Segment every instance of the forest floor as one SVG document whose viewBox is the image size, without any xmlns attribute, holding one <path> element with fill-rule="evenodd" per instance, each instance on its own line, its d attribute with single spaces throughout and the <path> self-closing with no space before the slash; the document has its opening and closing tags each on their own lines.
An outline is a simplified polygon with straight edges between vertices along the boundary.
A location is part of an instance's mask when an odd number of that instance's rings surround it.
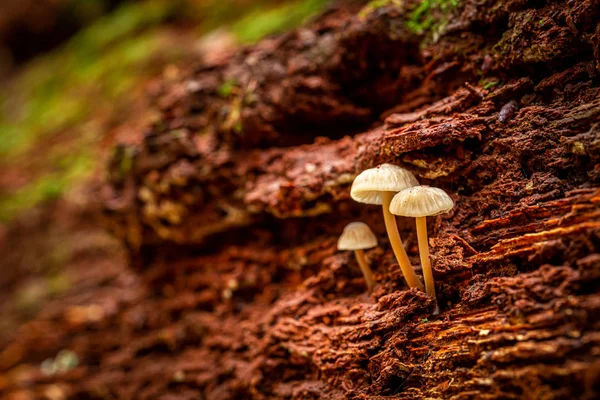
<svg viewBox="0 0 600 400">
<path fill-rule="evenodd" d="M 72 243 L 65 269 L 30 283 L 19 305 L 36 311 L 12 321 L 0 336 L 0 394 L 10 399 L 36 398 L 211 399 L 322 398 L 593 399 L 600 395 L 600 133 L 600 1 L 448 0 L 390 1 L 336 3 L 303 27 L 215 57 L 190 57 L 144 85 L 147 89 L 133 118 L 123 115 L 122 135 L 106 141 L 111 150 L 103 185 L 91 184 L 78 201 L 57 201 L 41 215 L 10 224 L 0 239 L 18 255 L 36 239 L 21 239 L 41 224 L 40 237 Z M 427 220 L 440 314 L 434 315 L 435 302 L 420 291 L 406 287 L 385 236 L 381 210 L 351 201 L 349 187 L 358 172 L 388 161 L 413 171 L 421 183 L 443 188 L 456 202 L 452 212 Z M 380 238 L 380 247 L 366 252 L 378 283 L 370 296 L 353 257 L 336 249 L 336 240 L 347 222 L 366 221 Z M 420 265 L 413 221 L 401 217 L 398 224 L 412 263 Z M 30 275 L 30 270 L 17 269 L 1 283 L 8 287 Z M 11 297 L 3 303 L 12 316 L 18 304 Z M 98 233 L 100 224 L 113 234 Z"/>
<path fill-rule="evenodd" d="M 105 178 L 105 166 L 117 143 L 132 145 L 141 141 L 144 131 L 156 118 L 158 111 L 149 100 L 157 80 L 174 79 L 180 72 L 178 65 L 226 57 L 238 46 L 256 41 L 263 35 L 293 27 L 326 5 L 325 1 L 302 1 L 285 4 L 275 1 L 248 2 L 243 0 L 211 1 L 180 0 L 152 0 L 137 2 L 122 0 L 100 0 L 89 4 L 68 0 L 42 1 L 6 0 L 0 7 L 0 86 L 4 89 L 0 95 L 0 252 L 0 338 L 11 335 L 19 324 L 35 315 L 46 301 L 59 297 L 71 286 L 71 271 L 79 265 L 74 260 L 86 253 L 99 254 L 99 261 L 114 254 L 116 243 L 99 223 L 100 187 Z M 43 49 L 49 50 L 30 61 L 25 61 Z"/>
</svg>

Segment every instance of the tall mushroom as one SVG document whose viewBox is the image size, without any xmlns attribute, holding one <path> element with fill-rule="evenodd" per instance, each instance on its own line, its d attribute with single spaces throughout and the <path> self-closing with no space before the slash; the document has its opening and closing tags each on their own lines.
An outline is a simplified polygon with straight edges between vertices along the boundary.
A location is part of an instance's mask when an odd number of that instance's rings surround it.
<svg viewBox="0 0 600 400">
<path fill-rule="evenodd" d="M 354 180 L 351 190 L 351 196 L 355 201 L 368 204 L 382 205 L 385 224 L 388 235 L 393 251 L 400 266 L 404 277 L 409 287 L 416 287 L 422 290 L 423 285 L 414 271 L 406 253 L 399 234 L 396 221 L 395 216 L 390 213 L 389 208 L 390 204 L 395 193 L 407 188 L 420 185 L 412 173 L 400 167 L 389 164 L 383 164 L 378 167 L 366 170 L 360 173 Z"/>
<path fill-rule="evenodd" d="M 454 205 L 453 201 L 442 189 L 426 186 L 415 186 L 401 191 L 395 195 L 390 205 L 390 210 L 392 214 L 403 216 L 416 218 L 416 223 L 418 243 L 426 289 L 426 293 L 431 297 L 435 299 L 435 287 L 429 255 L 426 221 L 426 217 L 448 212 Z"/>
<path fill-rule="evenodd" d="M 337 244 L 338 250 L 353 250 L 358 263 L 366 281 L 369 293 L 371 293 L 375 285 L 375 281 L 371 270 L 364 256 L 364 249 L 372 248 L 377 246 L 377 239 L 367 224 L 360 222 L 352 222 L 345 227 L 342 234 L 339 239 Z"/>
</svg>

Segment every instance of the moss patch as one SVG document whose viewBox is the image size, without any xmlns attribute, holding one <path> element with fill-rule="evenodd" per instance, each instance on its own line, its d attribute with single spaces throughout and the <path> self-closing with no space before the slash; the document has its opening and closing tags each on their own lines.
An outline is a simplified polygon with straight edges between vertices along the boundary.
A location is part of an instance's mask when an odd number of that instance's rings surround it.
<svg viewBox="0 0 600 400">
<path fill-rule="evenodd" d="M 149 1 L 127 3 L 75 35 L 63 46 L 29 64 L 0 95 L 0 168 L 11 168 L 18 171 L 27 165 L 26 184 L 13 185 L 10 190 L 0 188 L 0 219 L 6 221 L 20 211 L 61 195 L 78 181 L 85 179 L 97 167 L 103 139 L 112 127 L 133 113 L 131 92 L 162 70 L 166 64 L 184 60 L 189 52 L 183 51 L 190 42 L 183 42 L 180 47 L 165 39 L 169 21 L 186 21 L 196 26 L 197 37 L 219 26 L 228 26 L 240 43 L 255 42 L 265 35 L 294 28 L 326 6 L 328 0 L 300 0 L 288 3 L 272 0 L 249 1 L 211 0 L 199 3 L 187 0 L 147 0 Z M 236 82 L 225 82 L 220 91 L 220 96 L 229 97 L 236 89 Z M 65 153 L 64 149 L 68 149 L 67 161 L 59 168 L 54 161 Z M 235 123 L 231 128 L 236 132 L 241 132 L 241 124 Z"/>
<path fill-rule="evenodd" d="M 278 7 L 265 10 L 257 10 L 250 13 L 236 22 L 230 28 L 240 43 L 252 43 L 257 41 L 267 35 L 292 29 L 300 25 L 309 17 L 314 15 L 323 9 L 330 2 L 326 0 L 304 0 L 285 4 Z"/>
<path fill-rule="evenodd" d="M 44 134 L 51 133 L 79 122 L 97 109 L 97 103 L 104 101 L 110 102 L 131 87 L 134 80 L 138 79 L 140 63 L 149 58 L 157 47 L 157 38 L 152 35 L 138 35 L 143 29 L 163 21 L 173 12 L 172 7 L 161 3 L 150 2 L 142 4 L 132 4 L 124 6 L 108 17 L 99 21 L 77 35 L 62 48 L 38 60 L 29 66 L 8 91 L 19 95 L 15 101 L 7 97 L 2 100 L 0 118 L 0 155 L 5 157 L 23 152 Z"/>
<path fill-rule="evenodd" d="M 64 191 L 87 176 L 92 170 L 94 166 L 94 159 L 91 154 L 82 151 L 78 151 L 69 156 L 63 156 L 52 171 L 41 176 L 32 182 L 14 192 L 6 194 L 0 194 L 0 221 L 8 221 L 17 213 L 21 210 L 33 207 L 39 203 L 57 198 L 62 195 Z"/>
<path fill-rule="evenodd" d="M 402 5 L 402 0 L 372 0 L 359 11 L 358 16 L 362 18 L 367 16 L 378 9 L 389 6 L 396 6 L 398 7 Z"/>
<path fill-rule="evenodd" d="M 410 14 L 406 26 L 409 30 L 416 34 L 423 34 L 430 33 L 439 35 L 443 30 L 447 24 L 451 13 L 459 4 L 459 0 L 423 0 Z"/>
<path fill-rule="evenodd" d="M 161 36 L 150 28 L 167 20 L 175 12 L 174 3 L 150 1 L 125 5 L 77 34 L 61 48 L 30 63 L 11 84 L 0 102 L 0 164 L 16 168 L 20 165 L 36 170 L 28 173 L 29 183 L 10 193 L 0 193 L 0 219 L 6 221 L 22 209 L 30 208 L 43 201 L 58 197 L 76 181 L 90 174 L 97 159 L 99 140 L 105 135 L 108 121 L 126 111 L 129 91 L 158 71 L 154 66 L 158 51 L 162 60 L 176 59 L 175 50 L 161 49 Z"/>
<path fill-rule="evenodd" d="M 227 98 L 232 93 L 237 86 L 238 85 L 236 81 L 231 79 L 229 79 L 224 82 L 218 89 L 218 93 L 220 97 Z"/>
</svg>

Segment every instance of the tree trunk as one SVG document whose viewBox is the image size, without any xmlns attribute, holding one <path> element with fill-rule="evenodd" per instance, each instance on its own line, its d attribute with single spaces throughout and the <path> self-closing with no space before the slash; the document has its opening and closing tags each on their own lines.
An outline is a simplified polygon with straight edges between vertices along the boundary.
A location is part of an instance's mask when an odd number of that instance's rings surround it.
<svg viewBox="0 0 600 400">
<path fill-rule="evenodd" d="M 298 31 L 267 39 L 222 62 L 181 68 L 150 89 L 160 116 L 138 147 L 118 147 L 110 164 L 104 195 L 106 225 L 127 246 L 134 272 L 125 271 L 105 288 L 94 288 L 99 317 L 74 320 L 65 312 L 35 322 L 42 328 L 37 333 L 17 338 L 6 351 L 19 351 L 19 361 L 37 363 L 41 355 L 69 347 L 79 355 L 81 365 L 66 374 L 30 378 L 29 385 L 55 384 L 75 398 L 340 399 L 349 398 L 594 399 L 600 394 L 600 1 L 442 0 L 420 2 L 391 0 L 359 8 L 355 3 L 339 5 Z M 440 314 L 432 315 L 435 305 L 422 291 L 407 289 L 386 237 L 380 208 L 351 201 L 349 188 L 357 173 L 386 161 L 410 169 L 422 184 L 441 187 L 457 204 L 450 213 L 428 219 L 428 235 Z M 336 251 L 336 241 L 345 224 L 357 220 L 368 223 L 380 239 L 380 248 L 365 251 L 378 284 L 370 297 L 352 253 Z M 420 266 L 414 219 L 397 219 L 412 265 Z M 52 340 L 39 348 L 50 328 Z"/>
</svg>

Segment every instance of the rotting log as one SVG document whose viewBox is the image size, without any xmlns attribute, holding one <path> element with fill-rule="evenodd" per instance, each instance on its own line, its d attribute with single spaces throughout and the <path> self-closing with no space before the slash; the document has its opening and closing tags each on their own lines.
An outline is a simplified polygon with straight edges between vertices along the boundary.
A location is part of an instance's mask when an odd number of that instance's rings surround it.
<svg viewBox="0 0 600 400">
<path fill-rule="evenodd" d="M 456 6 L 430 1 L 429 15 L 416 14 L 417 1 L 393 2 L 377 9 L 340 5 L 300 30 L 263 41 L 218 64 L 184 68 L 151 88 L 160 117 L 137 148 L 119 148 L 110 164 L 104 198 L 106 226 L 128 247 L 134 269 L 118 273 L 79 305 L 68 298 L 24 327 L 2 354 L 0 391 L 41 393 L 50 382 L 73 398 L 199 398 L 218 399 L 315 398 L 592 399 L 600 396 L 600 110 L 600 1 L 589 0 L 566 2 L 465 1 Z M 457 204 L 450 214 L 431 218 L 428 235 L 442 314 L 432 317 L 433 303 L 423 293 L 406 288 L 386 240 L 379 209 L 351 202 L 348 187 L 359 171 L 387 161 L 411 169 L 422 183 L 444 188 Z M 336 252 L 335 242 L 344 225 L 353 220 L 367 221 L 382 240 L 382 247 L 367 252 L 378 284 L 369 298 L 357 266 L 349 255 Z M 24 377 L 14 365 L 31 365 L 67 347 L 78 353 L 82 363 L 70 372 L 49 377 L 32 368 Z M 419 265 L 413 221 L 401 219 L 399 225 L 413 264 Z M 419 34 L 415 22 L 435 21 Z"/>
</svg>

